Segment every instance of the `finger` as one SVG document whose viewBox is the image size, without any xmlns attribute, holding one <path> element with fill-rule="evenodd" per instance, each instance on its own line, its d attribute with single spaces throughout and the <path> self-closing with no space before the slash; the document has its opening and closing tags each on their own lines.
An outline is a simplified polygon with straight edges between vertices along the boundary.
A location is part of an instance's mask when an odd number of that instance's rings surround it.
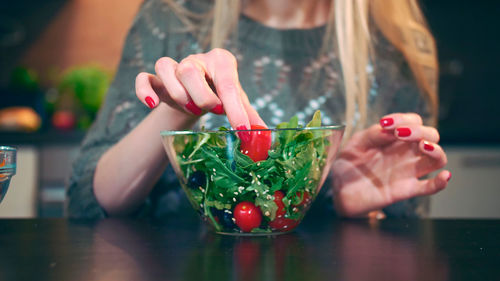
<svg viewBox="0 0 500 281">
<path fill-rule="evenodd" d="M 409 199 L 415 197 L 435 194 L 445 188 L 447 184 L 451 177 L 451 172 L 444 170 L 440 172 L 434 177 L 429 179 L 419 180 L 415 180 L 415 184 L 409 183 L 405 183 L 400 185 L 396 188 L 392 190 L 392 199 L 396 202 Z"/>
<path fill-rule="evenodd" d="M 237 64 L 236 60 L 232 54 L 225 50 L 219 49 L 215 49 L 206 54 L 209 57 L 207 65 L 208 74 L 213 81 L 219 98 L 222 102 L 225 112 L 232 127 L 236 129 L 250 129 L 250 123 L 248 114 L 241 97 L 237 68 Z M 251 136 L 247 133 L 248 138 Z"/>
<path fill-rule="evenodd" d="M 431 195 L 436 193 L 442 190 L 446 187 L 448 183 L 451 178 L 451 172 L 446 170 L 444 170 L 437 174 L 434 178 L 433 178 L 422 180 L 418 182 L 418 187 L 415 191 L 415 195 L 411 197 L 418 196 Z"/>
<path fill-rule="evenodd" d="M 135 87 L 136 91 L 136 95 L 141 102 L 142 102 L 147 106 L 152 109 L 156 107 L 159 103 L 162 97 L 167 95 L 166 90 L 163 85 L 163 84 L 159 78 L 149 73 L 141 72 L 136 77 Z"/>
<path fill-rule="evenodd" d="M 419 114 L 413 113 L 395 113 L 384 116 L 380 120 L 380 126 L 385 129 L 387 130 L 391 130 L 397 128 L 395 127 L 410 125 L 422 125 L 423 123 L 422 119 Z"/>
<path fill-rule="evenodd" d="M 221 103 L 219 99 L 212 90 L 205 79 L 206 73 L 207 73 L 205 63 L 197 58 L 197 56 L 190 56 L 180 62 L 176 69 L 176 76 L 187 91 L 193 101 L 195 106 L 208 112 Z M 188 110 L 194 106 L 188 102 Z"/>
<path fill-rule="evenodd" d="M 265 123 L 261 118 L 257 111 L 252 107 L 250 102 L 249 101 L 248 97 L 240 85 L 240 92 L 242 101 L 247 112 L 248 117 L 250 122 L 250 124 L 254 125 L 255 124 L 263 126 L 267 128 L 268 127 Z"/>
<path fill-rule="evenodd" d="M 397 140 L 392 131 L 388 131 L 383 129 L 381 129 L 379 125 L 376 124 L 371 126 L 367 129 L 359 132 L 352 136 L 353 140 L 359 141 L 360 146 L 366 149 L 375 147 L 379 147 L 387 145 Z"/>
<path fill-rule="evenodd" d="M 423 139 L 427 140 L 434 143 L 438 143 L 440 138 L 438 131 L 435 128 L 426 126 L 408 124 L 410 125 L 406 125 L 398 127 L 393 131 L 392 131 L 398 139 L 406 141 L 419 141 Z"/>
<path fill-rule="evenodd" d="M 192 113 L 196 115 L 202 114 L 200 109 L 199 112 L 193 112 L 187 109 L 186 106 L 190 101 L 190 99 L 186 90 L 178 80 L 175 75 L 175 70 L 177 67 L 178 63 L 174 60 L 168 57 L 163 57 L 158 60 L 155 65 L 155 70 L 159 78 L 166 89 L 168 94 L 161 99 L 166 101 L 171 100 L 176 104 L 176 107 Z"/>
<path fill-rule="evenodd" d="M 442 168 L 446 166 L 447 162 L 448 162 L 446 154 L 442 148 L 442 147 L 435 143 L 430 142 L 422 139 L 419 143 L 419 149 L 423 154 L 417 165 L 417 177 L 421 177 Z"/>
</svg>

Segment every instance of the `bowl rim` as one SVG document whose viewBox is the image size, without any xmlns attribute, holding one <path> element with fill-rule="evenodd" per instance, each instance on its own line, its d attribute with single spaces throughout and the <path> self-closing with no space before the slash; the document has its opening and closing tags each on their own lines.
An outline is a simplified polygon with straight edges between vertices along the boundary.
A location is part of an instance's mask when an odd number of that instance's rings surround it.
<svg viewBox="0 0 500 281">
<path fill-rule="evenodd" d="M 346 126 L 344 125 L 329 125 L 331 126 L 309 127 L 287 128 L 277 128 L 257 129 L 237 130 L 233 129 L 223 130 L 197 130 L 199 131 L 191 130 L 182 130 L 176 131 L 164 130 L 160 132 L 161 136 L 185 135 L 190 135 L 207 133 L 212 134 L 224 134 L 240 132 L 265 131 L 302 131 L 325 130 L 330 130 L 343 131 Z"/>
<path fill-rule="evenodd" d="M 15 151 L 18 150 L 14 147 L 8 146 L 4 146 L 0 145 L 0 150 L 9 151 Z"/>
</svg>

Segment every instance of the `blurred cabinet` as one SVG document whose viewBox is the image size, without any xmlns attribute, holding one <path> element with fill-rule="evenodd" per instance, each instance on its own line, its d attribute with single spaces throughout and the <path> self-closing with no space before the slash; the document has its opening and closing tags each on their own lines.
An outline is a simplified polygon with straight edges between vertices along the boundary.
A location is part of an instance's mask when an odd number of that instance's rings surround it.
<svg viewBox="0 0 500 281">
<path fill-rule="evenodd" d="M 0 217 L 3 218 L 7 217 L 22 218 L 36 217 L 37 215 L 38 178 L 38 167 L 39 153 L 35 146 L 19 146 L 17 153 L 17 169 L 16 174 L 12 179 L 6 195 L 3 201 L 0 205 Z"/>
<path fill-rule="evenodd" d="M 500 147 L 475 147 L 445 146 L 444 148 L 447 153 L 448 159 L 448 163 L 447 167 L 452 173 L 452 178 L 447 188 L 431 198 L 431 217 L 442 218 L 500 218 Z"/>
<path fill-rule="evenodd" d="M 60 217 L 64 215 L 65 193 L 65 187 L 72 168 L 72 163 L 85 132 L 56 132 L 28 133 L 12 133 L 4 132 L 0 133 L 0 143 L 17 147 L 18 151 L 17 164 L 17 173 L 12 179 L 9 189 L 0 207 L 0 217 L 20 218 L 33 217 Z"/>
<path fill-rule="evenodd" d="M 74 144 L 66 144 L 62 145 L 45 145 L 40 148 L 40 164 L 39 169 L 40 173 L 39 180 L 38 213 L 39 217 L 59 217 L 64 215 L 65 193 L 65 187 L 71 172 L 73 159 L 75 159 L 79 146 Z"/>
</svg>

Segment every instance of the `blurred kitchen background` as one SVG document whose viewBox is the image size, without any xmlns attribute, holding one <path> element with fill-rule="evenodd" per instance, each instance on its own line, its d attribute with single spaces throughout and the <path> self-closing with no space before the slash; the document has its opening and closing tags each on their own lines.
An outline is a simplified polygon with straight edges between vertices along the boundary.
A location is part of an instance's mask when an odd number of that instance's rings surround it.
<svg viewBox="0 0 500 281">
<path fill-rule="evenodd" d="M 70 172 L 71 162 L 86 131 L 93 120 L 117 66 L 126 33 L 142 0 L 19 0 L 2 2 L 0 9 L 0 145 L 15 145 L 18 149 L 18 168 L 5 199 L 0 206 L 0 217 L 63 217 L 65 194 L 65 183 Z M 453 177 L 447 189 L 432 198 L 431 217 L 459 217 L 500 218 L 500 105 L 499 68 L 500 63 L 498 30 L 500 10 L 500 1 L 421 0 L 421 4 L 437 41 L 441 68 L 440 87 L 441 112 L 439 123 L 443 146 L 447 152 Z"/>
</svg>

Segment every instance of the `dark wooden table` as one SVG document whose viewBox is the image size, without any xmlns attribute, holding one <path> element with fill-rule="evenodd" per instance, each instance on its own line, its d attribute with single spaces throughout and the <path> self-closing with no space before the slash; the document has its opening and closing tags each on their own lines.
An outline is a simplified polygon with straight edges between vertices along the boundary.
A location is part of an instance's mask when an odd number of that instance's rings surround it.
<svg viewBox="0 0 500 281">
<path fill-rule="evenodd" d="M 86 280 L 299 280 L 500 280 L 500 221 L 490 220 L 398 220 L 388 219 L 381 221 L 328 219 L 324 218 L 306 218 L 305 222 L 293 233 L 269 237 L 232 237 L 213 234 L 196 222 L 171 219 L 162 222 L 123 220 L 81 221 L 60 219 L 0 220 L 0 280 Z"/>
</svg>

